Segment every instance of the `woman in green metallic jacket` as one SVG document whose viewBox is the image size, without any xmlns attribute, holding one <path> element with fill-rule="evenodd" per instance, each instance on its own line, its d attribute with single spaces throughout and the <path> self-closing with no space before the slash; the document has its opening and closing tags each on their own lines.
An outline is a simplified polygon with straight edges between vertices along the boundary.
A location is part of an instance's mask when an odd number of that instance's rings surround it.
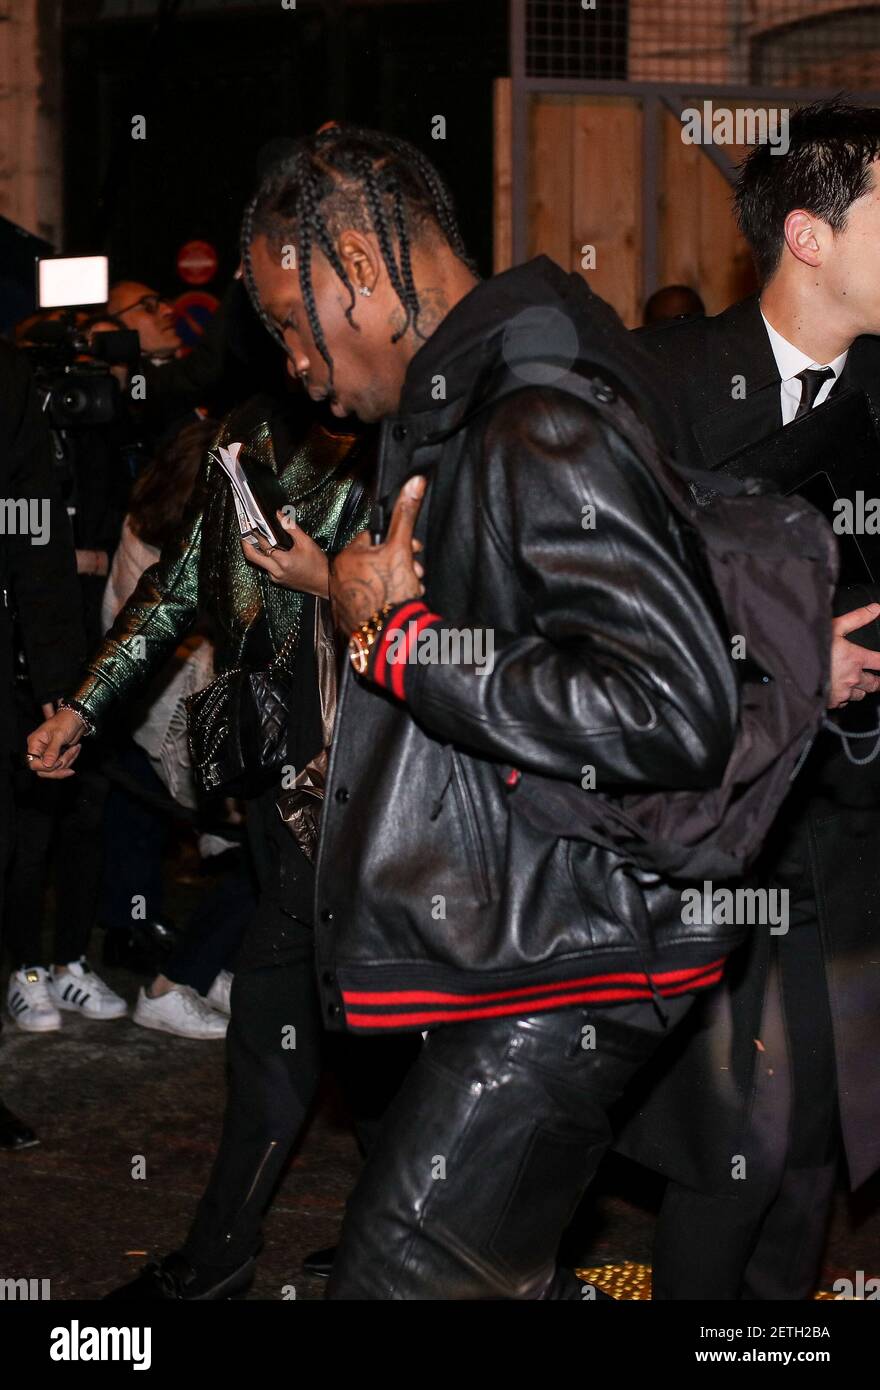
<svg viewBox="0 0 880 1390">
<path fill-rule="evenodd" d="M 302 427 L 302 405 L 263 395 L 246 403 L 224 420 L 214 447 L 240 441 L 245 463 L 274 471 L 294 511 L 295 524 L 278 513 L 295 546 L 249 563 L 253 550 L 243 544 L 230 486 L 220 466 L 209 456 L 200 474 L 179 535 L 145 574 L 88 665 L 85 677 L 55 716 L 36 729 L 27 742 L 33 771 L 40 777 L 70 777 L 84 733 L 100 730 L 111 708 L 134 697 L 197 621 L 207 622 L 215 648 L 216 674 L 237 665 L 265 666 L 285 647 L 285 663 L 293 679 L 286 760 L 303 769 L 322 746 L 314 644 L 316 601 L 327 594 L 328 556 L 344 547 L 368 522 L 367 484 L 373 453 L 372 439 L 331 431 L 314 418 Z M 262 1216 L 315 1095 L 323 1059 L 324 1041 L 314 976 L 312 912 L 313 869 L 282 821 L 275 802 L 281 787 L 273 787 L 247 804 L 249 835 L 260 886 L 259 908 L 247 929 L 235 971 L 227 1045 L 229 1087 L 222 1139 L 208 1185 L 186 1242 L 109 1297 L 221 1299 L 241 1292 L 251 1284 L 261 1239 Z M 408 1037 L 391 1048 L 371 1047 L 372 1092 L 362 1109 L 358 1135 L 364 1147 L 372 1140 L 371 1128 L 410 1061 L 414 1045 Z"/>
<path fill-rule="evenodd" d="M 216 673 L 253 658 L 256 639 L 266 639 L 277 654 L 291 630 L 300 633 L 307 594 L 327 593 L 327 552 L 340 549 L 366 525 L 368 505 L 363 484 L 368 450 L 362 437 L 329 431 L 314 420 L 297 437 L 292 435 L 292 418 L 302 417 L 302 407 L 268 395 L 251 399 L 224 419 L 214 445 L 243 440 L 242 458 L 274 471 L 295 511 L 297 544 L 287 553 L 284 583 L 274 582 L 246 559 L 230 487 L 210 451 L 198 478 L 178 537 L 163 550 L 160 562 L 148 570 L 87 666 L 87 675 L 56 716 L 35 730 L 27 744 L 37 776 L 59 778 L 69 774 L 87 724 L 98 730 L 111 707 L 138 692 L 196 623 L 197 615 L 206 617 L 213 628 Z M 362 499 L 342 536 L 335 531 L 352 486 L 362 488 Z"/>
</svg>

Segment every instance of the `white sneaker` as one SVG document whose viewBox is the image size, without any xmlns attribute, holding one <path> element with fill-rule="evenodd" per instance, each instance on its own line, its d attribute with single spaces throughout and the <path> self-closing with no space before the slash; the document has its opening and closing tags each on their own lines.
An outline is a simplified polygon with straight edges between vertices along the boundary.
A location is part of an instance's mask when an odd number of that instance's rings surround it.
<svg viewBox="0 0 880 1390">
<path fill-rule="evenodd" d="M 20 969 L 10 976 L 7 997 L 7 1006 L 10 1015 L 18 1027 L 25 1031 L 46 1032 L 59 1029 L 62 1024 L 61 1014 L 52 1001 L 50 996 L 48 971 L 41 967 L 29 967 Z"/>
<path fill-rule="evenodd" d="M 211 1040 L 224 1039 L 229 1021 L 189 986 L 174 985 L 164 994 L 153 999 L 147 995 L 145 989 L 141 987 L 132 1020 L 140 1026 L 192 1039 Z"/>
<path fill-rule="evenodd" d="M 64 973 L 57 974 L 53 971 L 50 976 L 49 987 L 50 996 L 59 1009 L 76 1012 L 87 1018 L 105 1020 L 120 1018 L 127 1014 L 127 1003 L 107 985 L 89 966 L 84 956 L 79 961 L 71 962 Z"/>
<path fill-rule="evenodd" d="M 206 998 L 213 1008 L 228 1017 L 231 1017 L 230 993 L 233 980 L 233 976 L 231 972 L 223 970 L 218 973 L 207 994 Z"/>
</svg>

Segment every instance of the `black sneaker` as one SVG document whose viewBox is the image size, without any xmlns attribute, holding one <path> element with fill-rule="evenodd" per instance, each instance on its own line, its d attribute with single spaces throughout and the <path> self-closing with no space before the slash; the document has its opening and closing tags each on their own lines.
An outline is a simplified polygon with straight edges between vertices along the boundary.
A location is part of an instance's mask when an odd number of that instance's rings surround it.
<svg viewBox="0 0 880 1390">
<path fill-rule="evenodd" d="M 152 977 L 161 972 L 165 963 L 181 943 L 183 938 L 182 933 L 170 923 L 150 920 L 133 922 L 122 928 L 110 928 L 105 931 L 102 956 L 103 964 L 108 967 L 122 967 L 136 974 Z"/>
<path fill-rule="evenodd" d="M 225 1300 L 244 1297 L 253 1282 L 257 1257 L 252 1257 L 232 1273 L 223 1273 L 214 1268 L 197 1269 L 180 1252 L 173 1252 L 160 1260 L 150 1261 L 135 1279 L 105 1295 L 103 1300 L 161 1300 L 172 1299 L 195 1300 Z"/>
<path fill-rule="evenodd" d="M 4 1103 L 0 1100 L 0 1150 L 11 1152 L 15 1152 L 38 1145 L 40 1141 L 32 1129 L 17 1117 Z"/>
</svg>

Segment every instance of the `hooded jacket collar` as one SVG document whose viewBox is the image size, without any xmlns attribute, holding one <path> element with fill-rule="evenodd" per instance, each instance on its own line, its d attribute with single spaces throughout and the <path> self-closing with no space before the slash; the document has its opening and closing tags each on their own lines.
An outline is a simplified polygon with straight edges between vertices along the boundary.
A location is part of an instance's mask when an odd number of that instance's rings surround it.
<svg viewBox="0 0 880 1390">
<path fill-rule="evenodd" d="M 581 361 L 616 379 L 630 396 L 639 413 L 667 444 L 675 437 L 672 424 L 653 382 L 653 363 L 627 332 L 614 310 L 590 290 L 580 275 L 567 273 L 544 255 L 481 282 L 456 304 L 410 361 L 401 395 L 399 416 L 417 418 L 426 427 L 432 417 L 438 429 L 479 401 L 481 382 L 502 367 L 523 375 L 523 386 L 543 384 L 535 363 L 562 364 L 566 370 Z M 552 386 L 552 371 L 542 379 Z"/>
</svg>

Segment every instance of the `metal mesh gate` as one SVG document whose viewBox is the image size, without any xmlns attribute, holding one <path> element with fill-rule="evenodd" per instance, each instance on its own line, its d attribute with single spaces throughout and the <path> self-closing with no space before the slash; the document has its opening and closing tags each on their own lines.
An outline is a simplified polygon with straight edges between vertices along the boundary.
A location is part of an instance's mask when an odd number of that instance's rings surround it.
<svg viewBox="0 0 880 1390">
<path fill-rule="evenodd" d="M 846 0 L 510 0 L 511 110 L 510 207 L 512 261 L 516 264 L 528 255 L 529 217 L 530 107 L 535 99 L 567 97 L 626 97 L 638 102 L 642 112 L 641 203 L 643 209 L 642 282 L 646 294 L 657 285 L 656 229 L 664 111 L 677 117 L 685 108 L 709 99 L 732 108 L 747 106 L 785 108 L 843 91 L 855 99 L 880 105 L 880 0 L 861 4 Z M 731 152 L 711 143 L 702 152 L 729 178 L 734 168 Z"/>
<path fill-rule="evenodd" d="M 878 84 L 880 60 L 880 4 L 852 4 L 844 0 L 660 0 L 526 0 L 521 21 L 524 27 L 524 72 L 527 77 L 547 79 L 685 81 L 731 80 L 778 86 L 828 85 L 855 89 Z"/>
</svg>

